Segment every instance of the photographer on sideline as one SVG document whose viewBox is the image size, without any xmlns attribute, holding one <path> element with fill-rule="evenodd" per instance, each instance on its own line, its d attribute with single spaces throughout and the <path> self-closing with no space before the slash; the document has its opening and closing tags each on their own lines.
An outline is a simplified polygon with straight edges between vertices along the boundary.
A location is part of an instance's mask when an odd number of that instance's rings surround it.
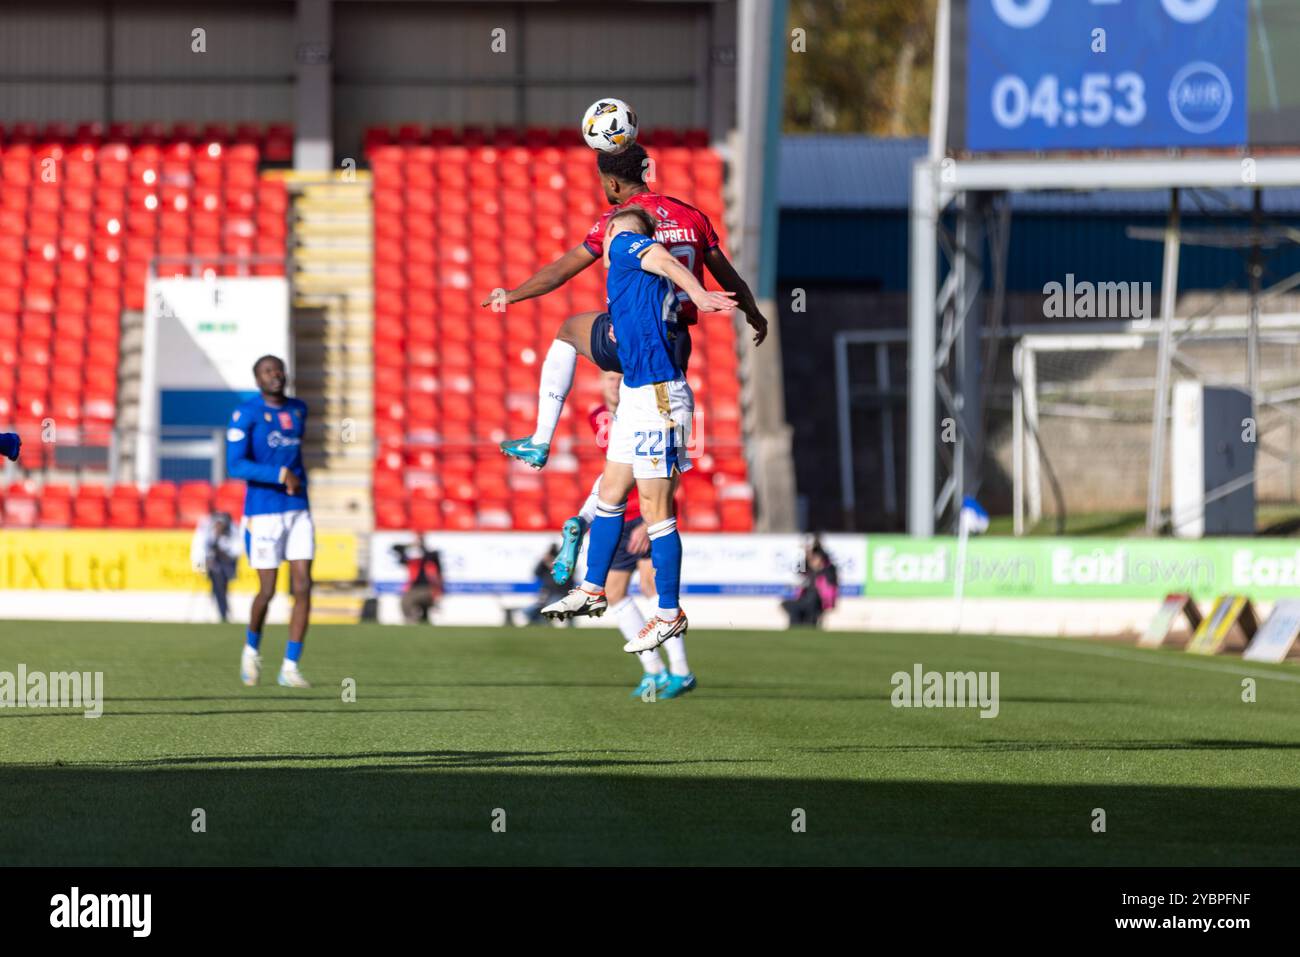
<svg viewBox="0 0 1300 957">
<path fill-rule="evenodd" d="M 430 611 L 437 607 L 444 591 L 440 551 L 427 548 L 422 534 L 418 543 L 409 547 L 399 545 L 393 547 L 393 552 L 407 568 L 408 580 L 401 599 L 401 606 L 404 618 L 408 624 L 430 623 Z"/>
<path fill-rule="evenodd" d="M 228 620 L 229 607 L 227 594 L 230 581 L 235 577 L 238 559 L 241 549 L 238 532 L 234 529 L 231 516 L 224 512 L 214 512 L 210 515 L 200 519 L 195 530 L 191 548 L 191 559 L 195 571 L 206 574 L 209 579 L 221 622 L 225 624 Z"/>
</svg>

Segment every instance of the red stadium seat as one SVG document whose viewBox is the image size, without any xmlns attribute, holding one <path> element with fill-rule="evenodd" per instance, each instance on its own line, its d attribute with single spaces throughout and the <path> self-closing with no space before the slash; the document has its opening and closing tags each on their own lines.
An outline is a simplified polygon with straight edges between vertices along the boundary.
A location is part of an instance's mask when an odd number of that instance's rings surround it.
<svg viewBox="0 0 1300 957">
<path fill-rule="evenodd" d="M 37 523 L 38 509 L 37 500 L 31 489 L 20 484 L 11 485 L 4 499 L 3 508 L 4 526 L 12 528 L 33 528 Z"/>
<path fill-rule="evenodd" d="M 86 496 L 84 486 L 72 501 L 72 526 L 78 528 L 104 528 L 107 523 L 107 511 L 105 498 Z"/>
<path fill-rule="evenodd" d="M 113 488 L 108 500 L 108 526 L 116 528 L 138 528 L 141 521 L 141 496 L 137 487 L 130 485 L 120 485 Z"/>
<path fill-rule="evenodd" d="M 41 489 L 39 523 L 40 527 L 69 527 L 72 523 L 72 492 L 68 486 L 59 484 L 47 484 Z"/>
<path fill-rule="evenodd" d="M 591 153 L 568 131 L 531 128 L 516 136 L 493 135 L 490 146 L 482 130 L 425 129 L 410 123 L 396 132 L 377 127 L 366 131 L 366 148 L 374 177 L 376 434 L 382 448 L 404 450 L 394 460 L 409 478 L 441 477 L 441 497 L 403 494 L 401 477 L 382 453 L 374 474 L 377 525 L 396 529 L 407 519 L 421 526 L 460 529 L 479 527 L 549 528 L 570 514 L 599 468 L 600 451 L 590 444 L 583 413 L 600 398 L 600 377 L 582 365 L 553 446 L 556 451 L 545 477 L 523 484 L 493 448 L 499 439 L 530 432 L 535 414 L 538 370 L 555 330 L 566 317 L 603 300 L 602 271 L 590 269 L 544 299 L 513 305 L 508 318 L 483 314 L 477 301 L 498 285 L 511 283 L 569 247 L 602 211 L 588 189 Z M 744 482 L 735 335 L 730 323 L 718 321 L 696 351 L 699 356 L 692 378 L 710 446 L 734 449 L 723 461 Z M 721 225 L 722 164 L 703 131 L 665 131 L 652 138 L 662 178 Z M 684 512 L 696 529 L 752 528 L 752 501 L 738 497 L 719 499 L 706 484 Z M 525 259 L 504 242 L 505 218 L 530 221 Z M 492 449 L 490 457 L 456 460 L 460 449 Z M 263 234 L 276 232 L 259 214 Z"/>
</svg>

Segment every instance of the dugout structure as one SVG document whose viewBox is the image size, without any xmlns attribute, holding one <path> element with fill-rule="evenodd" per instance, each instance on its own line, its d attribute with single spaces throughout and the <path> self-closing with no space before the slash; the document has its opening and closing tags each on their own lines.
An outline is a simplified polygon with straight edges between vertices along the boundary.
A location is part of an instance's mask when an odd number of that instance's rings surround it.
<svg viewBox="0 0 1300 957">
<path fill-rule="evenodd" d="M 1239 240 L 1262 249 L 1275 238 L 1261 218 L 1260 190 L 1300 186 L 1300 155 L 1292 132 L 1300 105 L 1290 73 L 1300 47 L 1300 29 L 1289 24 L 1281 0 L 1153 0 L 1149 3 L 1067 4 L 1057 0 L 941 0 L 938 15 L 929 155 L 913 166 L 910 223 L 908 530 L 914 536 L 932 535 L 938 525 L 952 528 L 963 496 L 978 495 L 984 451 L 985 390 L 997 358 L 993 345 L 1001 338 L 1011 193 L 1029 190 L 1165 190 L 1170 198 L 1168 218 L 1159 238 L 1163 245 L 1162 281 L 1153 325 L 1156 339 L 1147 507 L 1148 530 L 1160 526 L 1172 372 L 1177 358 L 1175 315 L 1180 250 L 1185 240 L 1180 222 L 1180 190 L 1251 190 L 1251 224 Z M 1248 389 L 1259 404 L 1259 298 L 1296 287 L 1300 276 L 1263 290 L 1253 270 L 1252 303 L 1247 319 Z"/>
</svg>

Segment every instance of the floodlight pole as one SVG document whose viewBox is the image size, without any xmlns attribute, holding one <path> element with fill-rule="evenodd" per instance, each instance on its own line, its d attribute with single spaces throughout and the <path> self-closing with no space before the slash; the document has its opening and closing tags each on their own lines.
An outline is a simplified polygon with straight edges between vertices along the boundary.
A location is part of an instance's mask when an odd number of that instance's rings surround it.
<svg viewBox="0 0 1300 957">
<path fill-rule="evenodd" d="M 1180 245 L 1180 190 L 1175 188 L 1170 191 L 1171 201 L 1165 232 L 1161 300 L 1161 322 L 1157 362 L 1157 372 L 1154 404 L 1152 444 L 1150 454 L 1146 530 L 1153 535 L 1158 529 L 1161 510 L 1164 459 L 1166 454 L 1173 325 L 1176 303 Z"/>
</svg>

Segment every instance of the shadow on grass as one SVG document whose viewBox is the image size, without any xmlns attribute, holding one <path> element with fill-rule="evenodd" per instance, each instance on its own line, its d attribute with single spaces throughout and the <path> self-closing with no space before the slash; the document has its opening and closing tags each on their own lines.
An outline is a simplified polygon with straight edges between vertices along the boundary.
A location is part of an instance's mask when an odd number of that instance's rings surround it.
<svg viewBox="0 0 1300 957">
<path fill-rule="evenodd" d="M 228 716 L 254 716 L 270 714 L 384 714 L 389 715 L 439 713 L 462 713 L 483 712 L 491 709 L 465 708 L 359 708 L 354 705 L 340 703 L 327 707 L 266 707 L 251 701 L 249 707 L 221 709 L 125 711 L 112 709 L 111 702 L 106 702 L 102 718 L 178 716 L 193 717 Z M 28 710 L 0 714 L 0 720 L 9 720 L 47 718 L 73 718 L 84 719 L 84 710 Z"/>
<path fill-rule="evenodd" d="M 343 768 L 256 767 L 265 758 L 214 758 L 243 766 L 193 767 L 194 758 L 167 759 L 169 766 L 7 766 L 0 769 L 0 794 L 5 795 L 0 840 L 0 865 L 287 865 L 374 864 L 449 865 L 707 864 L 964 865 L 1282 865 L 1300 860 L 1300 822 L 1294 812 L 1300 789 L 844 780 L 760 777 L 738 768 L 732 777 L 718 762 L 629 761 L 600 752 L 493 751 L 379 751 L 356 755 L 299 755 L 304 760 L 378 760 Z M 1107 812 L 1106 834 L 1090 829 L 1096 807 Z M 797 808 L 806 814 L 806 833 L 791 830 Z M 194 833 L 195 808 L 204 810 L 206 832 Z M 516 770 L 530 764 L 549 768 L 553 775 Z M 650 764 L 656 770 L 639 774 L 630 764 Z M 491 829 L 501 810 L 506 831 Z"/>
<path fill-rule="evenodd" d="M 1260 742 L 1236 740 L 1195 740 L 1183 741 L 1153 740 L 1081 741 L 1053 740 L 1031 741 L 1013 739 L 1009 740 L 991 740 L 953 744 L 842 745 L 796 749 L 803 753 L 820 754 L 926 752 L 1054 752 L 1077 751 L 1139 751 L 1292 750 L 1300 750 L 1300 742 Z"/>
</svg>

